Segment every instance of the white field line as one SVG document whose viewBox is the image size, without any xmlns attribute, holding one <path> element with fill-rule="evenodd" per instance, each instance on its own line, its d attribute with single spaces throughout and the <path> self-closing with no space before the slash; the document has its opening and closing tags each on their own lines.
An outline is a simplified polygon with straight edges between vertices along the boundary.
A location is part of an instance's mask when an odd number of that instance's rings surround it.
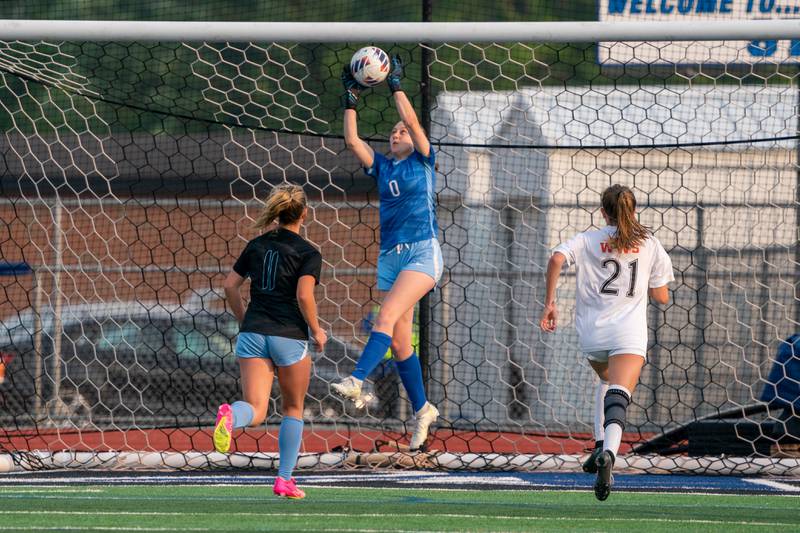
<svg viewBox="0 0 800 533">
<path fill-rule="evenodd" d="M 157 527 L 135 526 L 0 526 L 0 531 L 146 531 L 150 532 L 177 531 L 200 531 L 205 532 L 209 531 L 208 527 Z M 386 529 L 325 529 L 325 533 L 384 533 Z M 448 533 L 448 531 L 418 530 L 392 530 L 392 533 Z M 302 529 L 288 529 L 288 531 L 307 531 L 307 525 L 302 525 Z M 281 528 L 285 528 L 287 524 L 281 524 Z M 241 531 L 249 531 L 249 528 Z"/>
<path fill-rule="evenodd" d="M 668 494 L 698 496 L 733 497 L 739 497 L 747 494 L 737 493 L 706 491 L 661 491 L 629 490 L 620 488 L 615 490 L 615 493 L 632 493 L 646 495 L 661 495 Z M 530 492 L 534 489 L 536 493 L 584 493 L 590 491 L 591 487 L 583 488 L 550 486 L 540 485 L 531 485 L 529 489 L 508 489 L 503 491 L 510 493 Z M 43 491 L 43 494 L 36 496 L 43 499 L 76 499 L 91 500 L 95 499 L 114 500 L 157 500 L 160 498 L 145 496 L 127 496 L 121 497 L 109 495 L 100 497 L 88 496 L 50 496 L 46 495 L 49 491 Z M 162 486 L 187 488 L 252 488 L 258 486 L 251 483 L 206 483 L 198 484 L 170 483 Z M 432 487 L 424 487 L 424 491 L 443 492 L 472 492 L 477 489 L 467 488 L 447 488 L 430 486 Z M 359 488 L 346 485 L 333 485 L 311 484 L 307 487 L 326 489 L 350 489 Z M 390 491 L 405 490 L 405 487 L 362 487 L 366 490 L 373 491 Z M 186 499 L 210 501 L 230 501 L 226 498 L 218 498 L 207 496 L 190 496 Z M 786 498 L 800 498 L 800 492 L 765 495 Z M 22 498 L 19 492 L 16 486 L 5 491 L 12 498 Z M 139 485 L 112 485 L 108 487 L 116 487 L 149 486 L 145 484 Z M 240 499 L 256 499 L 256 497 L 240 497 Z M 5 495 L 0 493 L 0 501 Z M 103 488 L 96 492 L 105 492 Z M 265 485 L 265 489 L 270 488 Z"/>
<path fill-rule="evenodd" d="M 786 492 L 800 493 L 800 486 L 793 485 L 772 480 L 762 479 L 744 479 L 745 482 L 765 486 Z"/>
<path fill-rule="evenodd" d="M 0 531 L 93 531 L 208 531 L 208 528 L 150 528 L 134 526 L 129 527 L 119 526 L 52 526 L 48 527 L 32 526 L 0 526 Z"/>
<path fill-rule="evenodd" d="M 667 494 L 674 495 L 704 496 L 727 497 L 738 497 L 756 494 L 706 491 L 676 491 L 674 486 L 671 490 L 665 490 L 661 491 L 615 488 L 613 493 L 626 493 L 648 495 L 663 495 Z M 533 491 L 537 494 L 542 493 L 584 493 L 591 492 L 591 486 L 583 487 L 559 487 L 555 485 L 534 484 L 526 489 L 504 489 L 503 493 L 529 493 Z M 487 489 L 457 488 L 445 488 L 437 486 L 420 487 L 420 490 L 438 492 L 473 492 Z M 307 487 L 330 489 L 351 489 L 360 488 L 344 485 L 335 485 L 311 484 Z M 365 490 L 376 491 L 406 490 L 406 487 L 361 487 Z M 761 493 L 758 495 L 764 495 L 772 497 L 779 497 L 800 498 L 800 493 L 793 494 Z M 229 487 L 252 487 L 253 485 L 244 484 L 240 485 L 232 484 L 219 484 L 217 485 L 202 485 L 206 486 Z M 198 485 L 177 485 L 168 486 L 193 487 Z M 302 484 L 298 478 L 298 486 Z"/>
<path fill-rule="evenodd" d="M 519 516 L 440 513 L 437 517 L 460 519 L 478 519 L 520 521 L 576 521 L 599 522 L 639 522 L 720 525 L 741 525 L 770 527 L 777 526 L 797 526 L 797 523 L 717 520 L 653 518 L 642 517 L 630 518 L 615 517 L 611 518 L 594 518 Z M 226 516 L 255 517 L 264 517 L 269 516 L 306 519 L 313 516 L 344 518 L 430 518 L 430 514 L 414 514 L 404 513 L 400 514 L 384 513 L 334 513 L 322 512 L 318 513 L 254 512 L 226 512 Z M 179 512 L 115 511 L 47 511 L 25 510 L 16 511 L 0 510 L 0 515 L 94 516 L 128 516 L 151 517 L 184 516 L 200 516 L 203 514 Z M 212 515 L 216 513 L 202 513 Z"/>
<path fill-rule="evenodd" d="M 97 488 L 72 488 L 60 486 L 46 487 L 48 486 L 22 487 L 15 486 L 13 487 L 4 489 L 4 493 L 9 494 L 32 494 L 73 493 L 101 493 L 105 492 L 105 489 Z"/>
<path fill-rule="evenodd" d="M 145 475 L 141 476 L 120 476 L 116 477 L 100 476 L 86 476 L 79 478 L 81 484 L 96 482 L 103 485 L 140 481 L 147 482 L 161 482 L 175 480 L 183 480 L 200 483 L 207 481 L 218 482 L 225 479 L 241 479 L 236 476 L 204 475 L 172 475 L 168 476 L 152 475 Z M 332 479 L 354 481 L 377 481 L 424 477 L 429 478 L 446 478 L 449 474 L 445 472 L 432 472 L 428 473 L 412 472 L 401 472 L 397 473 L 377 474 L 342 474 L 333 476 L 317 475 L 300 475 L 296 476 L 299 483 L 321 481 Z M 52 476 L 45 479 L 35 480 L 21 478 L 13 479 L 0 477 L 0 481 L 4 484 L 15 484 L 53 483 L 63 480 L 67 482 L 75 482 L 77 478 L 69 476 L 61 478 Z M 260 481 L 272 483 L 275 479 L 275 475 L 253 475 L 245 478 L 254 481 Z"/>
</svg>

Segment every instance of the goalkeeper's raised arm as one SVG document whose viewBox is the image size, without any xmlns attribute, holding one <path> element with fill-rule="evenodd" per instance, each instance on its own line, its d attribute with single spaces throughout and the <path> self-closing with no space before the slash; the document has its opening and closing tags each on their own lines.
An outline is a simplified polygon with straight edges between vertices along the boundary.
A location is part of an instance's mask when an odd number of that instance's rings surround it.
<svg viewBox="0 0 800 533">
<path fill-rule="evenodd" d="M 344 87 L 344 92 L 342 96 L 342 104 L 344 108 L 344 120 L 343 118 L 345 143 L 349 150 L 355 155 L 362 167 L 367 168 L 372 166 L 374 159 L 374 152 L 370 146 L 358 137 L 357 124 L 357 112 L 356 110 L 360 94 L 364 88 L 358 84 L 351 74 L 349 66 L 345 66 L 341 76 Z"/>
<path fill-rule="evenodd" d="M 403 70 L 403 66 L 399 56 L 395 56 L 392 60 L 392 70 L 387 78 L 387 82 L 393 95 L 400 119 L 405 125 L 413 142 L 415 149 L 423 156 L 428 157 L 431 149 L 428 138 L 417 117 L 412 104 L 402 89 L 401 85 Z"/>
</svg>

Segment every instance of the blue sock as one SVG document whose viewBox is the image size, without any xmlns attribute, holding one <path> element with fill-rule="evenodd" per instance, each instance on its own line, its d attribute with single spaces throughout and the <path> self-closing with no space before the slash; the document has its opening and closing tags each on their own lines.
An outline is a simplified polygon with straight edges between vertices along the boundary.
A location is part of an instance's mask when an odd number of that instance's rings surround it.
<svg viewBox="0 0 800 533">
<path fill-rule="evenodd" d="M 391 337 L 383 333 L 373 331 L 370 336 L 364 349 L 356 364 L 356 367 L 352 375 L 362 381 L 374 370 L 384 357 L 391 344 Z"/>
<path fill-rule="evenodd" d="M 231 406 L 233 414 L 233 428 L 235 429 L 249 426 L 252 421 L 254 414 L 253 408 L 249 403 L 242 401 L 236 401 Z"/>
<path fill-rule="evenodd" d="M 279 465 L 279 476 L 285 480 L 291 479 L 293 471 L 296 465 L 302 439 L 303 429 L 304 424 L 303 420 L 288 416 L 284 416 L 281 423 L 278 438 L 280 458 Z"/>
<path fill-rule="evenodd" d="M 427 402 L 423 380 L 421 367 L 419 359 L 415 352 L 410 357 L 403 361 L 396 361 L 397 369 L 415 412 L 419 411 Z"/>
</svg>

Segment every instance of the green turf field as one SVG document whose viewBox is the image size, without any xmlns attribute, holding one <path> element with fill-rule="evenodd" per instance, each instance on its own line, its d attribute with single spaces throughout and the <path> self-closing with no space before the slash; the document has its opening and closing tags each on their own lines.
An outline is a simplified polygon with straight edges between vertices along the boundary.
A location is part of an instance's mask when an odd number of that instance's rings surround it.
<svg viewBox="0 0 800 533">
<path fill-rule="evenodd" d="M 273 497 L 269 486 L 89 486 L 65 487 L 5 486 L 0 495 L 0 530 L 161 531 L 571 531 L 644 531 L 652 532 L 701 531 L 800 531 L 800 497 L 753 495 L 710 495 L 617 493 L 604 503 L 597 502 L 591 492 L 567 492 L 471 490 L 457 491 L 331 488 L 309 487 L 305 501 L 290 501 Z"/>
</svg>

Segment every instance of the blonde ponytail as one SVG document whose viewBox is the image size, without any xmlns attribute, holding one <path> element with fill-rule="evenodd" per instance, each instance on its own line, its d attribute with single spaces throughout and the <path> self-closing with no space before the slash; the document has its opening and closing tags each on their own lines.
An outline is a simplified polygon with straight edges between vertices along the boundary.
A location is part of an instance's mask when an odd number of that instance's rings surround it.
<svg viewBox="0 0 800 533">
<path fill-rule="evenodd" d="M 253 224 L 253 228 L 259 231 L 266 230 L 277 218 L 280 224 L 289 224 L 295 222 L 301 218 L 307 205 L 306 195 L 300 186 L 292 184 L 286 184 L 275 187 L 265 202 L 265 206 L 262 212 L 257 218 Z"/>
<path fill-rule="evenodd" d="M 602 206 L 611 221 L 617 228 L 615 235 L 611 237 L 609 244 L 617 251 L 629 250 L 638 246 L 644 242 L 652 232 L 648 228 L 639 223 L 635 215 L 636 203 L 635 197 L 631 189 L 625 186 L 617 184 L 609 187 L 602 193 L 601 200 Z"/>
</svg>

